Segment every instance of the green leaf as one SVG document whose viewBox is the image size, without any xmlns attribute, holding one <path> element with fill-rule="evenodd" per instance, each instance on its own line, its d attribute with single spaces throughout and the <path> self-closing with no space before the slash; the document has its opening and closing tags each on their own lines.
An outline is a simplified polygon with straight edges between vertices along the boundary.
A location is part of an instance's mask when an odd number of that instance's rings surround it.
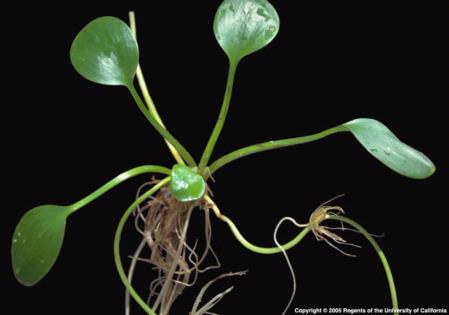
<svg viewBox="0 0 449 315">
<path fill-rule="evenodd" d="M 133 35 L 131 30 L 126 23 L 116 17 L 104 16 L 96 19 L 87 24 L 78 34 L 74 40 L 71 47 L 70 54 L 71 61 L 77 72 L 87 79 L 97 83 L 108 85 L 123 85 L 129 87 L 132 83 L 137 67 L 139 59 L 138 45 Z"/>
<path fill-rule="evenodd" d="M 52 205 L 44 205 L 33 208 L 22 217 L 17 226 L 13 235 L 12 246 L 12 264 L 15 276 L 19 282 L 26 286 L 32 286 L 41 280 L 49 271 L 54 264 L 60 252 L 64 236 L 66 219 L 68 211 L 67 207 Z"/>
<path fill-rule="evenodd" d="M 219 7 L 216 14 L 214 22 L 214 30 L 215 36 L 220 45 L 226 53 L 231 61 L 237 62 L 242 58 L 264 47 L 271 42 L 278 33 L 280 24 L 279 17 L 273 6 L 267 0 L 225 0 Z"/>
<path fill-rule="evenodd" d="M 360 118 L 348 122 L 342 125 L 346 129 L 352 133 L 365 148 L 370 153 L 380 161 L 387 166 L 398 173 L 405 176 L 418 179 L 426 178 L 432 175 L 435 171 L 435 166 L 430 159 L 420 152 L 399 140 L 387 127 L 377 120 L 364 118 Z"/>
<path fill-rule="evenodd" d="M 204 194 L 206 188 L 206 184 L 203 178 L 198 174 L 188 167 L 180 164 L 176 164 L 172 169 L 170 189 L 177 200 L 184 202 L 196 200 L 201 198 Z"/>
</svg>

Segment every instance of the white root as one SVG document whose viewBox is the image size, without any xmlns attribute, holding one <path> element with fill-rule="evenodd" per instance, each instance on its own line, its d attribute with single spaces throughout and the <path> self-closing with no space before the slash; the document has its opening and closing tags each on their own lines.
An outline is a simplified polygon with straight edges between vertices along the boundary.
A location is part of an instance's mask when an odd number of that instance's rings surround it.
<svg viewBox="0 0 449 315">
<path fill-rule="evenodd" d="M 278 231 L 280 227 L 284 221 L 289 221 L 298 227 L 302 227 L 303 225 L 296 222 L 293 218 L 289 217 L 285 217 L 280 220 L 276 226 L 273 234 L 273 238 L 276 245 L 281 251 L 287 263 L 292 279 L 292 292 L 288 302 L 281 315 L 285 315 L 293 302 L 297 287 L 296 278 L 296 276 L 292 265 L 287 253 L 284 248 L 283 248 L 279 242 L 277 237 Z"/>
</svg>

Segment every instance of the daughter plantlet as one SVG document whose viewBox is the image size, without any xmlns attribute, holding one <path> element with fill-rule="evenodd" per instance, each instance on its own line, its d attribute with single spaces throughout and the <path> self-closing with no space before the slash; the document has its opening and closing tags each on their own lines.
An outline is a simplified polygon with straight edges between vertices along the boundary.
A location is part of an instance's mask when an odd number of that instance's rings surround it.
<svg viewBox="0 0 449 315">
<path fill-rule="evenodd" d="M 230 103 L 237 66 L 243 58 L 263 48 L 273 40 L 279 31 L 279 17 L 272 5 L 266 0 L 226 0 L 218 7 L 213 26 L 216 39 L 229 59 L 228 76 L 221 110 L 211 135 L 198 164 L 189 152 L 166 128 L 150 95 L 140 67 L 134 15 L 130 13 L 132 29 L 126 23 L 114 17 L 101 17 L 87 24 L 74 39 L 70 52 L 70 58 L 75 69 L 86 79 L 101 84 L 127 87 L 141 112 L 166 142 L 177 163 L 171 169 L 156 165 L 146 165 L 134 168 L 119 175 L 84 198 L 68 206 L 46 205 L 36 207 L 27 212 L 18 223 L 12 239 L 12 262 L 15 276 L 20 283 L 29 286 L 36 284 L 46 275 L 56 261 L 62 245 L 67 218 L 111 189 L 129 178 L 145 174 L 160 174 L 165 178 L 153 180 L 140 187 L 144 188 L 153 185 L 148 191 L 140 190 L 136 200 L 127 208 L 119 222 L 114 239 L 114 258 L 119 275 L 126 288 L 126 299 L 125 314 L 130 315 L 130 296 L 150 315 L 168 315 L 176 299 L 185 289 L 194 285 L 199 274 L 221 266 L 217 258 L 217 265 L 203 266 L 209 253 L 216 257 L 211 245 L 212 233 L 210 210 L 222 221 L 226 223 L 238 242 L 248 250 L 261 254 L 283 253 L 288 260 L 286 252 L 294 247 L 312 230 L 318 240 L 324 240 L 332 246 L 328 238 L 340 244 L 349 244 L 321 223 L 327 220 L 336 220 L 350 225 L 363 234 L 373 246 L 381 259 L 388 280 L 393 307 L 398 308 L 397 297 L 392 274 L 385 256 L 370 234 L 356 222 L 341 215 L 343 211 L 341 207 L 321 205 L 311 216 L 308 224 L 300 225 L 290 218 L 302 231 L 287 243 L 281 244 L 276 240 L 277 225 L 274 239 L 276 247 L 264 247 L 255 245 L 245 238 L 230 218 L 222 213 L 212 198 L 206 182 L 219 169 L 230 162 L 251 154 L 315 141 L 336 133 L 351 132 L 367 151 L 385 165 L 403 176 L 422 179 L 431 176 L 435 170 L 433 163 L 422 153 L 402 142 L 382 123 L 373 119 L 359 118 L 312 135 L 269 141 L 245 147 L 225 155 L 212 163 L 209 162 L 225 121 Z M 136 229 L 143 237 L 132 258 L 128 273 L 124 269 L 120 252 L 120 240 L 126 222 L 134 213 Z M 149 262 L 159 275 L 150 282 L 149 298 L 145 301 L 132 286 L 134 271 L 139 261 Z M 231 291 L 232 287 L 216 295 L 201 307 L 201 301 L 206 291 L 215 281 L 227 277 L 245 274 L 226 272 L 207 283 L 201 290 L 191 309 L 191 315 L 210 314 L 212 307 Z M 205 244 L 201 255 L 197 254 L 198 243 L 188 244 L 188 233 L 193 211 L 203 211 Z M 134 86 L 136 72 L 143 99 Z M 149 257 L 142 257 L 145 245 L 150 252 Z"/>
<path fill-rule="evenodd" d="M 342 194 L 322 204 L 314 210 L 310 216 L 308 224 L 297 224 L 297 226 L 302 227 L 309 227 L 313 233 L 317 241 L 324 241 L 330 246 L 338 251 L 343 254 L 350 257 L 356 257 L 356 255 L 350 254 L 342 250 L 336 245 L 333 244 L 330 240 L 340 245 L 346 245 L 360 248 L 360 246 L 350 243 L 338 235 L 330 231 L 332 229 L 340 229 L 344 230 L 344 228 L 333 228 L 322 225 L 322 222 L 332 216 L 337 216 L 345 213 L 342 207 L 338 206 L 327 206 L 328 203 L 342 196 Z"/>
</svg>

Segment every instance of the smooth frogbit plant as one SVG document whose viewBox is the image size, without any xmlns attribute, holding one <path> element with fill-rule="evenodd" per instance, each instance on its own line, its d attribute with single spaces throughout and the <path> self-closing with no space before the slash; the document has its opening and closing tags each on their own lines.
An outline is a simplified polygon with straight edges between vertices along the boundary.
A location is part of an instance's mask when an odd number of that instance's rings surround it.
<svg viewBox="0 0 449 315">
<path fill-rule="evenodd" d="M 215 37 L 230 62 L 223 101 L 217 121 L 202 155 L 198 162 L 180 142 L 167 130 L 148 91 L 139 63 L 140 56 L 137 41 L 135 17 L 131 11 L 129 25 L 120 19 L 108 16 L 97 18 L 85 26 L 75 38 L 70 50 L 70 59 L 76 71 L 87 80 L 100 84 L 126 87 L 144 116 L 165 141 L 176 162 L 169 168 L 157 165 L 138 166 L 117 176 L 87 196 L 69 205 L 57 205 L 49 204 L 38 206 L 24 214 L 14 232 L 12 242 L 12 263 L 16 279 L 25 286 L 35 285 L 47 274 L 54 264 L 62 247 L 67 219 L 73 214 L 129 178 L 145 174 L 163 175 L 145 182 L 139 189 L 137 198 L 124 212 L 117 228 L 114 240 L 114 257 L 119 275 L 126 288 L 125 314 L 130 314 L 130 296 L 149 314 L 169 314 L 176 297 L 185 289 L 195 284 L 198 275 L 212 269 L 221 267 L 217 256 L 211 245 L 212 233 L 210 213 L 227 224 L 235 238 L 248 250 L 261 254 L 283 253 L 294 276 L 294 272 L 286 252 L 294 247 L 310 232 L 320 241 L 324 241 L 344 254 L 354 256 L 340 249 L 339 245 L 357 245 L 348 243 L 331 228 L 323 225 L 323 221 L 332 220 L 350 225 L 365 236 L 378 254 L 385 270 L 389 285 L 393 308 L 398 309 L 396 291 L 391 271 L 385 256 L 373 236 L 355 221 L 344 216 L 344 209 L 335 205 L 322 204 L 311 214 L 309 222 L 300 225 L 292 218 L 283 218 L 276 228 L 274 235 L 275 247 L 260 247 L 248 241 L 229 217 L 222 212 L 214 201 L 207 183 L 215 172 L 227 164 L 249 155 L 280 148 L 313 142 L 337 133 L 349 133 L 376 159 L 398 174 L 415 179 L 425 179 L 435 172 L 435 165 L 422 153 L 399 140 L 383 123 L 371 118 L 358 118 L 314 134 L 285 139 L 269 141 L 248 146 L 226 154 L 211 163 L 210 159 L 225 122 L 232 95 L 234 79 L 239 63 L 246 57 L 265 47 L 274 40 L 279 31 L 280 19 L 274 7 L 266 0 L 224 0 L 217 10 L 213 26 Z M 145 247 L 149 248 L 151 254 L 145 259 L 158 271 L 158 276 L 151 281 L 149 295 L 146 300 L 133 288 L 132 281 L 135 268 Z M 137 231 L 142 235 L 142 240 L 132 257 L 128 272 L 124 268 L 120 252 L 120 241 L 124 225 L 133 215 Z M 215 282 L 225 277 L 240 276 L 245 272 L 226 273 L 208 282 L 201 290 L 193 304 L 190 314 L 206 314 L 230 289 L 223 291 L 204 303 L 204 292 Z M 203 211 L 205 220 L 204 238 L 205 242 L 204 250 L 199 253 L 196 244 L 187 244 L 188 227 L 193 211 Z M 284 245 L 277 242 L 276 233 L 282 221 L 291 221 L 303 230 L 295 237 Z M 218 260 L 215 265 L 205 266 L 205 257 L 212 255 Z M 286 313 L 293 298 L 294 292 L 284 311 Z M 140 94 L 135 85 L 136 81 L 140 89 Z"/>
</svg>

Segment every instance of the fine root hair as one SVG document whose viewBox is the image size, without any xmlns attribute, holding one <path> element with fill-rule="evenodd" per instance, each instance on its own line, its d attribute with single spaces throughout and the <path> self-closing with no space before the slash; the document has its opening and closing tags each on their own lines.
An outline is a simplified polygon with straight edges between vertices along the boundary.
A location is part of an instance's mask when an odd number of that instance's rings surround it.
<svg viewBox="0 0 449 315">
<path fill-rule="evenodd" d="M 163 186 L 158 193 L 136 208 L 134 212 L 134 225 L 136 229 L 142 236 L 142 240 L 132 256 L 127 279 L 132 282 L 137 262 L 149 263 L 157 276 L 149 283 L 147 302 L 150 307 L 160 315 L 168 315 L 174 302 L 183 292 L 185 288 L 195 285 L 200 274 L 213 269 L 220 268 L 221 264 L 211 244 L 212 240 L 212 231 L 209 205 L 203 200 L 188 202 L 179 202 L 172 194 L 168 186 Z M 197 239 L 189 244 L 188 237 L 188 230 L 193 210 L 198 207 L 204 214 L 204 244 L 200 247 Z M 221 278 L 242 274 L 240 273 L 228 273 L 216 278 L 205 285 L 195 302 L 192 314 L 198 315 L 209 314 L 209 310 L 226 294 L 232 289 L 222 292 L 200 308 L 199 304 L 206 289 L 213 283 Z M 156 184 L 159 180 L 153 179 L 139 187 L 136 198 L 140 195 L 147 186 Z M 129 292 L 126 292 L 125 314 L 130 315 L 130 301 Z M 210 253 L 216 262 L 207 266 L 206 260 Z M 148 257 L 143 254 L 149 252 Z"/>
</svg>

